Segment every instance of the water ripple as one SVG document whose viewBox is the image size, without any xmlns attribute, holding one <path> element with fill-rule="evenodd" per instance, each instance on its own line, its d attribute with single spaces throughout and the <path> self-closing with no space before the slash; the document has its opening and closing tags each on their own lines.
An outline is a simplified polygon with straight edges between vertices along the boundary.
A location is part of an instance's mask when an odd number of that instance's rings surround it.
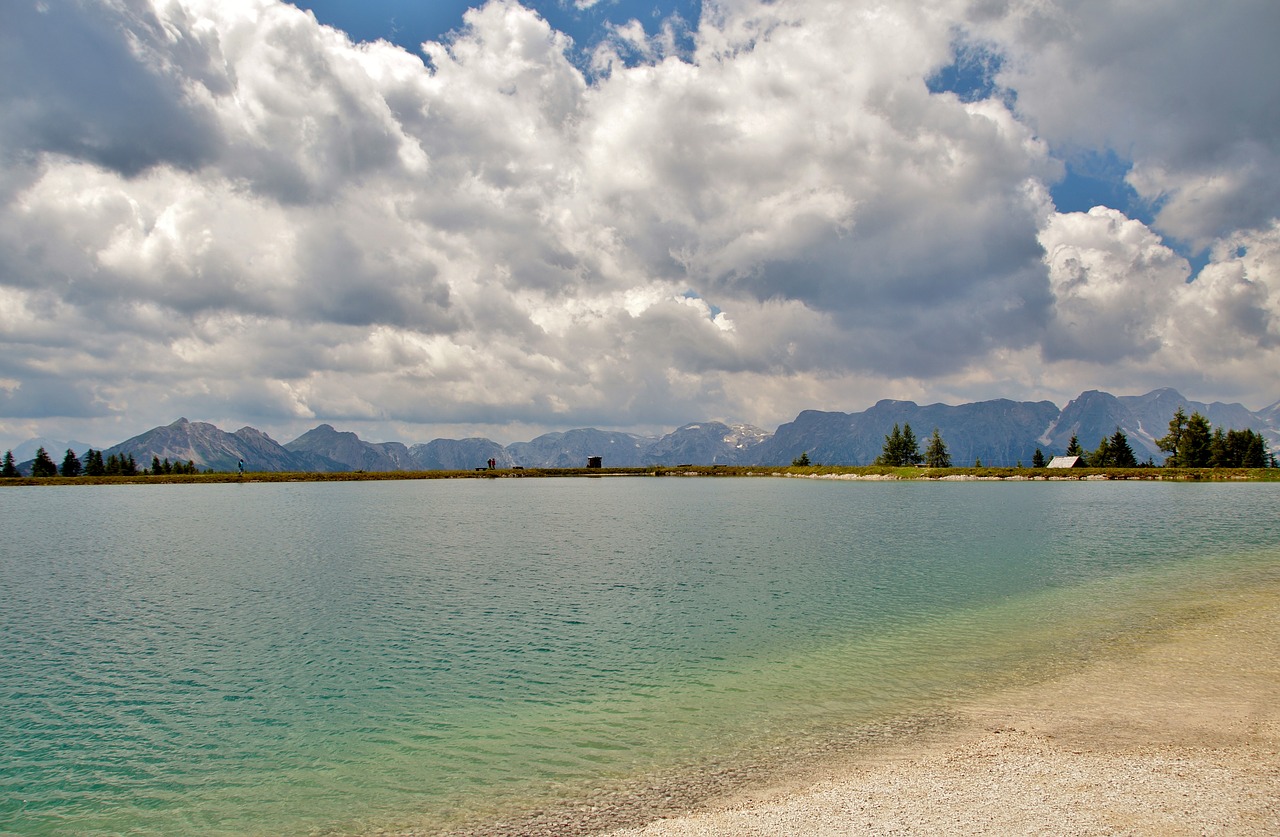
<svg viewBox="0 0 1280 837">
<path fill-rule="evenodd" d="M 9 489 L 0 494 L 0 736 L 7 763 L 0 775 L 0 833 L 276 834 L 357 830 L 371 823 L 434 817 L 643 770 L 724 749 L 743 736 L 764 740 L 867 719 L 1038 672 L 1162 623 L 1185 590 L 1275 579 L 1280 538 L 1275 485 L 864 485 L 778 481 L 542 480 Z M 85 537 L 49 541 L 71 521 Z"/>
</svg>

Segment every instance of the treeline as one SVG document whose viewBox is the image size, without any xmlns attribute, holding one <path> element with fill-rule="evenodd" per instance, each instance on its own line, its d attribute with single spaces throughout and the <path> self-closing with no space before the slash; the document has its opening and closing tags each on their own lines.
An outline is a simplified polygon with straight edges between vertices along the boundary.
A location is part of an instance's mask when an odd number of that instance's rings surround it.
<svg viewBox="0 0 1280 837">
<path fill-rule="evenodd" d="M 1259 468 L 1276 467 L 1275 454 L 1269 454 L 1264 437 L 1251 429 L 1225 430 L 1221 427 L 1214 428 L 1206 418 L 1195 411 L 1189 418 L 1180 406 L 1170 421 L 1167 434 L 1156 441 L 1157 446 L 1168 455 L 1163 466 L 1177 468 Z M 1136 459 L 1124 433 L 1118 428 L 1111 437 L 1102 439 L 1094 452 L 1082 451 L 1075 435 L 1070 441 L 1066 455 L 1080 457 L 1079 465 L 1087 467 L 1137 467 Z M 1149 460 L 1146 466 L 1153 467 L 1154 463 Z"/>
<path fill-rule="evenodd" d="M 1163 466 L 1178 468 L 1277 468 L 1276 455 L 1268 453 L 1264 436 L 1250 429 L 1228 430 L 1212 427 L 1209 421 L 1196 411 L 1189 418 L 1180 406 L 1169 423 L 1169 433 L 1155 442 L 1168 455 Z M 938 429 L 934 429 L 924 453 L 920 452 L 917 438 L 909 423 L 901 427 L 896 423 L 886 438 L 882 451 L 873 464 L 896 467 L 923 465 L 932 468 L 951 467 L 951 457 Z M 1109 468 L 1157 467 L 1152 459 L 1140 464 L 1124 432 L 1118 426 L 1111 436 L 1102 438 L 1094 451 L 1083 450 L 1076 435 L 1071 437 L 1064 455 L 1077 458 L 1076 467 Z M 1044 468 L 1047 464 L 1045 454 L 1037 448 L 1031 462 L 1032 468 Z M 793 465 L 811 465 L 807 453 L 793 461 Z M 981 460 L 976 460 L 973 467 L 982 467 Z"/>
<path fill-rule="evenodd" d="M 139 468 L 132 455 L 109 454 L 104 458 L 103 453 L 91 448 L 86 451 L 83 462 L 72 449 L 67 449 L 61 465 L 56 465 L 44 448 L 39 447 L 31 466 L 31 477 L 85 477 L 193 474 L 201 473 L 192 460 L 171 462 L 167 458 L 162 461 L 153 456 L 150 468 Z M 0 478 L 15 478 L 23 476 L 17 466 L 11 449 L 5 453 L 0 470 Z"/>
<path fill-rule="evenodd" d="M 1181 406 L 1169 423 L 1168 434 L 1157 441 L 1159 448 L 1170 454 L 1165 464 L 1172 467 L 1238 467 L 1255 468 L 1276 466 L 1274 453 L 1268 457 L 1264 438 L 1251 430 L 1229 430 L 1224 433 L 1221 427 L 1211 429 L 1210 423 L 1196 411 L 1188 418 Z"/>
</svg>

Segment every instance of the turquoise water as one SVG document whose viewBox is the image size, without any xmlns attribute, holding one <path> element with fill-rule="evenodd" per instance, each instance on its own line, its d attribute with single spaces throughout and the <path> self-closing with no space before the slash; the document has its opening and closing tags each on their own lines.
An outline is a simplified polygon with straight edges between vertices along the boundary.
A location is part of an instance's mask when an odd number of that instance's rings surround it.
<svg viewBox="0 0 1280 837">
<path fill-rule="evenodd" d="M 11 488 L 0 492 L 0 834 L 334 834 L 452 822 L 456 818 L 574 796 L 597 784 L 736 752 L 747 742 L 793 741 L 1048 673 L 1157 630 L 1214 597 L 1280 580 L 1280 484 L 1044 483 L 870 483 L 761 479 L 631 478 Z"/>
</svg>

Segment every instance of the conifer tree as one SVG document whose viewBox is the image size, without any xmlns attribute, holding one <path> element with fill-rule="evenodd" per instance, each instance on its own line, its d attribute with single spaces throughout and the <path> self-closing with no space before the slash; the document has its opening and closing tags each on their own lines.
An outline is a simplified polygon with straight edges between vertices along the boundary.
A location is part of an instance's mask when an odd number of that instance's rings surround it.
<svg viewBox="0 0 1280 837">
<path fill-rule="evenodd" d="M 86 476 L 101 476 L 105 474 L 105 466 L 103 461 L 102 452 L 89 447 L 86 452 L 84 466 L 84 472 Z"/>
<path fill-rule="evenodd" d="M 925 454 L 925 464 L 931 468 L 946 468 L 951 467 L 951 458 L 944 442 L 940 435 L 939 429 L 935 427 Z"/>
<path fill-rule="evenodd" d="M 1178 467 L 1182 465 L 1179 454 L 1182 443 L 1182 437 L 1187 424 L 1187 418 L 1184 410 L 1180 405 L 1169 423 L 1167 435 L 1155 441 L 1158 447 L 1169 454 L 1165 463 L 1167 467 Z"/>
<path fill-rule="evenodd" d="M 32 477 L 49 477 L 56 476 L 58 472 L 57 466 L 53 462 L 43 447 L 39 447 L 36 453 L 36 456 L 32 466 Z"/>
<path fill-rule="evenodd" d="M 1219 426 L 1214 428 L 1210 438 L 1209 453 L 1209 466 L 1214 468 L 1231 467 L 1233 458 L 1228 448 L 1226 434 L 1223 428 Z"/>
<path fill-rule="evenodd" d="M 16 466 L 12 450 L 6 450 L 3 459 L 3 464 L 0 468 L 0 478 L 15 478 L 21 476 Z"/>
<path fill-rule="evenodd" d="M 1179 440 L 1178 451 L 1178 458 L 1180 467 L 1197 468 L 1208 467 L 1210 463 L 1211 447 L 1211 430 L 1209 422 L 1196 411 L 1189 417 Z"/>
<path fill-rule="evenodd" d="M 82 471 L 82 464 L 72 449 L 68 448 L 65 453 L 64 459 L 59 470 L 60 475 L 64 477 L 78 477 Z"/>
<path fill-rule="evenodd" d="M 1085 456 L 1085 464 L 1089 467 L 1101 468 L 1102 467 L 1110 467 L 1113 463 L 1113 454 L 1111 448 L 1109 439 L 1105 437 L 1100 440 L 1097 450 Z"/>
<path fill-rule="evenodd" d="M 909 423 L 904 424 L 902 435 L 902 451 L 900 464 L 905 465 L 914 465 L 919 464 L 924 460 L 919 450 L 919 445 L 916 437 Z"/>
<path fill-rule="evenodd" d="M 874 464 L 880 465 L 895 466 L 899 464 L 898 460 L 902 446 L 902 434 L 900 426 L 895 423 L 890 434 L 886 435 L 882 452 Z"/>
<path fill-rule="evenodd" d="M 876 460 L 875 464 L 895 467 L 918 464 L 923 460 L 918 448 L 918 442 L 909 424 L 902 427 L 895 423 L 890 434 L 885 437 L 885 444 L 881 454 Z"/>
<path fill-rule="evenodd" d="M 1261 468 L 1266 467 L 1267 459 L 1265 440 L 1261 435 L 1250 429 L 1222 431 L 1222 428 L 1215 428 L 1211 439 L 1210 467 L 1230 467 Z"/>
<path fill-rule="evenodd" d="M 1126 434 L 1117 426 L 1116 430 L 1110 440 L 1109 447 L 1111 459 L 1110 465 L 1114 467 L 1127 468 L 1137 467 L 1136 456 L 1128 442 Z"/>
<path fill-rule="evenodd" d="M 1250 430 L 1245 430 L 1244 433 L 1248 435 L 1242 446 L 1240 466 L 1248 468 L 1265 468 L 1267 464 L 1266 459 L 1267 453 L 1265 441 L 1261 434 Z"/>
<path fill-rule="evenodd" d="M 1046 465 L 1046 461 L 1043 452 L 1037 447 L 1032 459 L 1032 468 L 1044 468 Z"/>
</svg>

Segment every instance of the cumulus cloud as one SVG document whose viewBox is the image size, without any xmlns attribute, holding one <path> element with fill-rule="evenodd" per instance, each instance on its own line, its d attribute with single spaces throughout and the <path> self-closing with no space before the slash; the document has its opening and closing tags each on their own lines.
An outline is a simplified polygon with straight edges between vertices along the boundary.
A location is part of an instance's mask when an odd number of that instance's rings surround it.
<svg viewBox="0 0 1280 837">
<path fill-rule="evenodd" d="M 213 69 L 207 51 L 207 35 L 181 7 L 172 7 L 173 21 L 165 22 L 146 0 L 110 0 L 106 2 L 65 1 L 8 3 L 0 44 L 0 140 L 9 166 L 27 156 L 55 152 L 69 155 L 130 175 L 162 163 L 186 169 L 197 168 L 214 155 L 219 142 L 217 124 L 202 93 L 228 92 L 227 80 Z"/>
<path fill-rule="evenodd" d="M 1269 9 L 1241 2 L 1220 11 L 1079 2 L 987 4 L 724 0 L 706 4 L 698 29 L 648 36 L 640 25 L 615 27 L 596 51 L 588 77 L 570 58 L 570 40 L 515 0 L 490 0 L 417 56 L 384 42 L 360 45 L 278 0 L 20 2 L 0 34 L 0 302 L 0 432 L 44 415 L 82 421 L 134 422 L 132 432 L 182 416 L 264 425 L 283 438 L 321 420 L 431 434 L 434 427 L 662 427 L 712 415 L 773 425 L 808 407 L 859 408 L 880 397 L 1070 397 L 1102 375 L 1130 375 L 1125 390 L 1225 377 L 1206 397 L 1280 382 L 1243 369 L 1274 356 L 1277 324 L 1274 114 L 1274 84 L 1252 97 L 1243 85 L 1179 110 L 1177 84 L 1207 95 L 1210 85 L 1184 68 L 1186 40 L 1153 37 L 1151 19 L 1204 21 L 1208 38 Z M 1131 183 L 1162 208 L 1150 228 L 1111 209 L 1059 215 L 1048 196 L 1068 147 L 1117 149 L 1134 159 Z M 931 91 L 927 82 L 974 42 L 1002 58 L 999 82 L 1017 94 L 986 98 Z M 1251 33 L 1210 75 L 1240 80 L 1270 53 Z M 1196 278 L 1162 235 L 1211 244 L 1211 262 Z"/>
<path fill-rule="evenodd" d="M 1150 356 L 1161 348 L 1164 323 L 1183 290 L 1189 275 L 1189 265 L 1141 222 L 1127 218 L 1117 210 L 1097 206 L 1089 212 L 1053 216 L 1042 235 L 1055 300 L 1054 318 L 1044 342 L 1044 354 L 1049 360 L 1076 359 L 1105 363 Z"/>
<path fill-rule="evenodd" d="M 1280 7 L 1268 0 L 1238 0 L 1212 5 L 1165 0 L 1056 0 L 1019 0 L 1006 4 L 975 3 L 975 33 L 994 38 L 1008 57 L 998 79 L 1018 94 L 1018 110 L 1041 136 L 1068 154 L 1081 149 L 1109 149 L 1134 163 L 1129 183 L 1156 208 L 1157 230 L 1202 248 L 1238 229 L 1268 227 L 1280 202 L 1280 94 L 1270 47 L 1280 26 Z"/>
</svg>

